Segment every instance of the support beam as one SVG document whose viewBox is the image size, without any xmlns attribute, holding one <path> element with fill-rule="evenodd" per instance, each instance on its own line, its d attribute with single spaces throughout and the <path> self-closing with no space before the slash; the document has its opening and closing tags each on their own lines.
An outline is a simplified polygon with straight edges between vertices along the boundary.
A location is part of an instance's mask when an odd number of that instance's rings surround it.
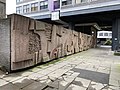
<svg viewBox="0 0 120 90">
<path fill-rule="evenodd" d="M 120 44 L 120 19 L 115 19 L 113 20 L 112 29 L 112 49 L 113 51 L 117 49 L 118 49 L 118 47 Z"/>
</svg>

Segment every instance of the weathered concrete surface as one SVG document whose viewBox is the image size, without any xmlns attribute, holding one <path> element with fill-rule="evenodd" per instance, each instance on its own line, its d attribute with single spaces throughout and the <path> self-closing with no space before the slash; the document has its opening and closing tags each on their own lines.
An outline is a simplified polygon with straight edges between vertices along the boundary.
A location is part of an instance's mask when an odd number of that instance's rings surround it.
<svg viewBox="0 0 120 90">
<path fill-rule="evenodd" d="M 6 16 L 6 0 L 0 0 L 0 19 L 3 18 L 7 17 Z"/>
<path fill-rule="evenodd" d="M 90 50 L 75 54 L 75 55 L 70 56 L 63 58 L 62 58 L 57 62 L 53 63 L 53 62 L 42 65 L 39 65 L 31 69 L 20 72 L 13 73 L 9 75 L 4 75 L 4 74 L 0 72 L 0 90 L 120 90 L 120 72 L 119 68 L 120 62 L 120 57 L 118 56 L 113 56 L 109 49 L 102 48 L 99 48 L 95 49 L 90 49 Z"/>
<path fill-rule="evenodd" d="M 10 71 L 10 20 L 8 19 L 3 19 L 5 20 L 0 20 L 0 66 L 3 66 L 1 67 L 7 70 L 5 71 Z"/>
<path fill-rule="evenodd" d="M 90 35 L 73 30 L 64 28 L 63 26 L 59 25 L 50 24 L 32 19 L 27 17 L 15 14 L 13 14 L 7 17 L 10 19 L 9 23 L 5 22 L 0 20 L 0 44 L 0 58 L 1 58 L 0 62 L 1 66 L 4 66 L 8 72 L 17 70 L 29 67 L 34 66 L 37 64 L 49 61 L 54 59 L 59 58 L 76 53 L 87 50 L 95 45 L 95 41 L 93 40 L 96 40 L 95 35 Z M 49 72 L 47 73 L 43 71 L 43 75 L 44 73 L 48 74 Z M 9 24 L 9 28 L 8 26 Z"/>
</svg>

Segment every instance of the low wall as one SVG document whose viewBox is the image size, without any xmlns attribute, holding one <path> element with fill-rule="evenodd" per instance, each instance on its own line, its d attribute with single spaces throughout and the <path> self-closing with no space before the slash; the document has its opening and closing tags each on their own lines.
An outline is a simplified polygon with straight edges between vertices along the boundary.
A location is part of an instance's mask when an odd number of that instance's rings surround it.
<svg viewBox="0 0 120 90">
<path fill-rule="evenodd" d="M 68 55 L 76 53 L 81 51 L 86 50 L 92 47 L 94 43 L 93 36 L 85 34 L 72 30 L 64 28 L 61 26 L 54 25 L 46 23 L 39 21 L 34 20 L 26 17 L 14 14 L 15 15 L 10 15 L 9 18 L 11 22 L 9 32 L 10 30 L 10 41 L 7 42 L 10 42 L 10 62 L 11 70 L 16 70 L 28 67 L 33 66 L 39 63 L 45 62 L 50 60 L 62 57 Z M 4 41 L 0 41 L 0 43 L 2 42 Z M 0 49 L 1 51 L 1 46 Z M 7 36 L 6 38 L 8 38 Z"/>
</svg>

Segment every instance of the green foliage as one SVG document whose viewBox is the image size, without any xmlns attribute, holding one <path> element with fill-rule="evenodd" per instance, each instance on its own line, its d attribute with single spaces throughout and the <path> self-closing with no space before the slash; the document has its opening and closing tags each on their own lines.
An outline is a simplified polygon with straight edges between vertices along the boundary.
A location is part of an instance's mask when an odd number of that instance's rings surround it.
<svg viewBox="0 0 120 90">
<path fill-rule="evenodd" d="M 119 56 L 120 56 L 120 52 L 115 52 L 114 55 Z"/>
<path fill-rule="evenodd" d="M 111 45 L 112 43 L 113 42 L 109 39 L 105 41 L 107 42 L 104 43 L 104 45 Z"/>
</svg>

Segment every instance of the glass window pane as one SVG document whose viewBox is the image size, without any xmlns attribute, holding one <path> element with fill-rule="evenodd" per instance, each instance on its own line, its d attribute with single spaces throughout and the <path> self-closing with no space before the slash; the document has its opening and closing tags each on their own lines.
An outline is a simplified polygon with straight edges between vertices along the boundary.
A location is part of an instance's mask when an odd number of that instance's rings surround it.
<svg viewBox="0 0 120 90">
<path fill-rule="evenodd" d="M 41 1 L 40 4 L 40 10 L 47 9 L 48 7 L 48 1 Z"/>
<path fill-rule="evenodd" d="M 103 36 L 103 33 L 99 33 L 99 36 Z"/>
<path fill-rule="evenodd" d="M 104 33 L 104 36 L 108 36 L 108 33 Z"/>
<path fill-rule="evenodd" d="M 38 3 L 32 3 L 31 6 L 31 11 L 38 11 Z"/>
<path fill-rule="evenodd" d="M 112 33 L 109 33 L 109 36 L 112 36 Z"/>
</svg>

